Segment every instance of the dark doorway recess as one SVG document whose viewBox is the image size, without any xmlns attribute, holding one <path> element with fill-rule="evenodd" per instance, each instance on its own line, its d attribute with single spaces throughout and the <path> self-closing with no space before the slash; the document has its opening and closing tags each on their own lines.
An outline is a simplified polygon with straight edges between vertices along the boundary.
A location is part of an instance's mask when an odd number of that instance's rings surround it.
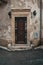
<svg viewBox="0 0 43 65">
<path fill-rule="evenodd" d="M 18 44 L 26 44 L 27 42 L 27 17 L 15 17 L 15 43 Z"/>
</svg>

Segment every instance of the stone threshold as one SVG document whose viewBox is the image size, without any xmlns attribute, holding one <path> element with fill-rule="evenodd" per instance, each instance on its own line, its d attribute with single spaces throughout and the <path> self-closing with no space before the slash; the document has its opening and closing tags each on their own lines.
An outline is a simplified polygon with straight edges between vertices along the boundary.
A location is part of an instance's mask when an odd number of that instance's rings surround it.
<svg viewBox="0 0 43 65">
<path fill-rule="evenodd" d="M 19 50 L 17 51 L 22 50 L 26 50 L 31 49 L 31 46 L 12 46 L 11 50 L 14 51 L 15 50 Z"/>
<path fill-rule="evenodd" d="M 7 49 L 7 47 L 0 46 L 0 48 L 1 48 L 7 51 L 17 51 L 22 50 L 20 51 L 24 50 L 28 50 L 33 48 L 30 46 L 25 46 L 27 45 L 21 46 L 18 45 L 17 47 L 17 45 L 13 46 L 10 45 Z"/>
<path fill-rule="evenodd" d="M 31 46 L 20 46 L 22 47 L 18 46 L 10 46 L 9 48 L 1 46 L 0 45 L 0 50 L 1 48 L 7 51 L 19 51 L 26 50 L 30 50 L 34 48 L 33 47 Z M 34 49 L 43 49 L 43 45 L 36 47 Z"/>
</svg>

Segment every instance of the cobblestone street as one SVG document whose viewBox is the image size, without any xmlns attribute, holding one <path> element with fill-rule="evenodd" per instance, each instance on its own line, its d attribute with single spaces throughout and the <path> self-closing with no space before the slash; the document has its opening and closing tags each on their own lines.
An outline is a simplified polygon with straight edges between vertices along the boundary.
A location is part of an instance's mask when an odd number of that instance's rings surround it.
<svg viewBox="0 0 43 65">
<path fill-rule="evenodd" d="M 0 65 L 43 65 L 43 49 L 39 49 L 35 50 L 33 49 L 25 51 L 19 51 L 9 52 L 2 49 L 0 49 Z"/>
</svg>

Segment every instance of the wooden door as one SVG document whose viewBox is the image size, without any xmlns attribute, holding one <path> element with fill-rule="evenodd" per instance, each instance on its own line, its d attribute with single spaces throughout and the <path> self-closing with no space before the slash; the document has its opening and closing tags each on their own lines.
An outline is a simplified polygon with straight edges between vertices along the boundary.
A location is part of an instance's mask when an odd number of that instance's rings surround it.
<svg viewBox="0 0 43 65">
<path fill-rule="evenodd" d="M 15 17 L 15 43 L 18 44 L 26 44 L 27 42 L 27 17 Z"/>
</svg>

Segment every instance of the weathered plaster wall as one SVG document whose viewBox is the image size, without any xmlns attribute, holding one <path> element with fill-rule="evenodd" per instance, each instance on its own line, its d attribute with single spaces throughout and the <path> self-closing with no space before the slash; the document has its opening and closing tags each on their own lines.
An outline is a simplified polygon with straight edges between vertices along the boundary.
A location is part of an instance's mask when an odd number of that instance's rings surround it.
<svg viewBox="0 0 43 65">
<path fill-rule="evenodd" d="M 30 40 L 36 39 L 35 38 L 35 36 L 38 40 L 40 36 L 40 3 L 39 5 L 40 0 L 11 0 L 11 5 L 7 4 L 5 7 L 1 8 L 0 9 L 0 38 L 5 38 L 3 39 L 11 40 L 11 20 L 8 15 L 8 13 L 11 9 L 12 8 L 18 9 L 16 8 L 21 9 L 26 9 L 30 8 L 31 10 L 31 20 L 30 25 L 32 30 L 31 31 L 30 36 Z M 33 11 L 36 10 L 36 16 L 33 15 Z M 42 32 L 42 36 L 43 38 L 43 34 Z"/>
<path fill-rule="evenodd" d="M 10 23 L 11 21 L 8 15 L 8 12 L 11 10 L 9 2 L 6 6 L 0 7 L 0 40 L 1 38 L 4 39 L 11 40 L 11 33 L 10 35 L 11 31 L 11 24 Z"/>
<path fill-rule="evenodd" d="M 30 25 L 31 29 L 30 30 L 30 40 L 34 41 L 35 39 L 35 43 L 37 39 L 38 41 L 40 37 L 40 0 L 39 1 L 35 0 L 11 0 L 11 8 L 18 9 L 31 9 L 31 15 L 30 19 L 31 17 Z M 33 12 L 36 11 L 36 16 L 33 15 Z"/>
</svg>

